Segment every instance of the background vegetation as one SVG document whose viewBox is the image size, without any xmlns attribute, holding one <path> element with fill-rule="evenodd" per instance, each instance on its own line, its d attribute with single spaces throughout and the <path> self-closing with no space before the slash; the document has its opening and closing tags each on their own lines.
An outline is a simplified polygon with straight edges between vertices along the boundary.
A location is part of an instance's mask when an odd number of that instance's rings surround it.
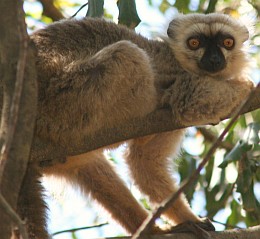
<svg viewBox="0 0 260 239">
<path fill-rule="evenodd" d="M 246 227 L 260 224 L 260 147 L 259 143 L 260 133 L 260 109 L 240 117 L 236 124 L 229 132 L 226 138 L 201 174 L 199 179 L 187 193 L 187 197 L 196 212 L 202 216 L 206 216 L 216 222 L 215 226 L 219 229 L 238 227 Z M 26 20 L 29 31 L 35 30 L 54 21 L 73 16 L 83 6 L 81 10 L 73 17 L 99 17 L 103 15 L 107 18 L 118 22 L 136 30 L 149 37 L 155 37 L 155 32 L 159 31 L 159 24 L 156 23 L 156 19 L 166 19 L 165 21 L 178 12 L 185 13 L 201 12 L 199 13 L 223 12 L 231 15 L 236 18 L 243 18 L 247 26 L 253 23 L 255 30 L 252 34 L 249 51 L 252 62 L 252 69 L 250 74 L 256 83 L 260 81 L 260 2 L 256 0 L 247 1 L 243 0 L 174 0 L 138 0 L 135 5 L 133 0 L 119 0 L 116 7 L 116 1 L 107 1 L 97 0 L 89 0 L 88 3 L 78 0 L 26 0 L 24 6 L 27 16 Z M 67 192 L 70 190 L 61 190 L 62 197 L 56 194 L 51 194 L 53 199 L 49 203 L 51 208 L 55 213 L 50 216 L 51 225 L 49 229 L 53 231 L 98 224 L 105 220 L 93 207 L 92 203 L 83 201 Z M 181 182 L 191 174 L 217 137 L 229 121 L 225 121 L 214 127 L 192 128 L 187 131 L 183 150 L 178 162 L 180 172 L 173 175 Z M 100 227 L 96 229 L 72 232 L 55 236 L 55 238 L 81 238 L 103 236 L 117 236 L 123 232 L 118 229 L 113 229 L 117 226 L 111 226 Z M 149 205 L 145 198 L 140 195 L 126 176 L 124 165 L 120 161 L 121 155 L 120 151 L 107 153 L 109 159 L 113 160 L 121 173 L 137 198 L 149 209 Z M 149 14 L 155 20 L 151 23 L 147 22 Z M 78 209 L 75 202 L 79 202 L 84 209 Z M 71 207 L 74 216 L 68 211 Z M 48 188 L 48 181 L 45 186 Z"/>
</svg>

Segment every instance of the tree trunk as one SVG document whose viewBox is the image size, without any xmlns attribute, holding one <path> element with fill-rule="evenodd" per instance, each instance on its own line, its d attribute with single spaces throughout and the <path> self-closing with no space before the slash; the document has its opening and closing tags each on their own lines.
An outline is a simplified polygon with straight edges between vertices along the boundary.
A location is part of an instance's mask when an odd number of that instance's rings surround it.
<svg viewBox="0 0 260 239">
<path fill-rule="evenodd" d="M 0 191 L 1 195 L 9 205 L 11 209 L 16 210 L 17 201 L 22 181 L 27 167 L 31 143 L 33 134 L 34 124 L 36 113 L 37 90 L 36 83 L 36 71 L 34 63 L 34 54 L 33 47 L 29 46 L 29 38 L 26 31 L 24 15 L 22 8 L 23 1 L 17 0 L 0 0 L 0 7 L 1 11 L 0 18 L 0 55 L 0 68 L 3 91 L 3 103 L 0 134 L 1 157 L 0 160 Z M 0 202 L 0 216 L 1 220 L 0 227 L 0 231 L 1 239 L 9 239 L 11 234 L 12 225 L 17 226 L 11 218 L 13 218 L 6 206 Z"/>
</svg>

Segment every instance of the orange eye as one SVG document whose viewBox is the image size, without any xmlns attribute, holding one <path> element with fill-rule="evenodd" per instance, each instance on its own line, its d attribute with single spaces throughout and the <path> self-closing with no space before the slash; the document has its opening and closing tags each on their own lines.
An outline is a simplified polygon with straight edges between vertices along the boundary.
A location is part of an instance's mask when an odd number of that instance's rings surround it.
<svg viewBox="0 0 260 239">
<path fill-rule="evenodd" d="M 223 44 L 225 48 L 230 49 L 234 46 L 234 40 L 231 38 L 226 38 L 225 40 L 224 38 Z"/>
<path fill-rule="evenodd" d="M 199 39 L 195 38 L 190 38 L 188 41 L 188 46 L 191 50 L 195 50 L 199 48 L 200 44 L 200 43 Z"/>
</svg>

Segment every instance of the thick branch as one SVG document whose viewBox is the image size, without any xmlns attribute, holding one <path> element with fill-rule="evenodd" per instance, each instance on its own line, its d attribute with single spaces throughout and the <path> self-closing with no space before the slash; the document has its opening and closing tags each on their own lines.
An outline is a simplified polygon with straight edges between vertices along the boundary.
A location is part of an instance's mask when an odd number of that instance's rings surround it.
<svg viewBox="0 0 260 239">
<path fill-rule="evenodd" d="M 44 15 L 50 18 L 54 21 L 56 21 L 60 20 L 64 18 L 63 14 L 54 6 L 54 4 L 53 0 L 39 0 L 41 3 L 43 7 L 43 15 Z"/>
<path fill-rule="evenodd" d="M 209 238 L 214 239 L 259 239 L 260 237 L 260 226 L 256 226 L 246 229 L 237 229 L 229 230 L 218 232 L 208 232 L 211 237 Z M 162 235 L 157 235 L 149 236 L 150 239 L 197 239 L 199 238 L 195 235 L 190 233 L 178 233 L 174 234 Z M 130 239 L 130 237 L 122 237 L 119 239 Z M 106 238 L 109 239 L 117 239 L 115 238 Z"/>
<path fill-rule="evenodd" d="M 170 131 L 182 128 L 187 128 L 182 123 L 175 120 L 173 116 L 171 111 L 167 109 L 158 109 L 143 118 L 136 119 L 132 118 L 123 124 L 119 124 L 114 128 L 103 128 L 96 132 L 92 135 L 85 135 L 84 141 L 79 144 L 72 142 L 69 148 L 62 148 L 59 146 L 52 143 L 46 142 L 42 142 L 37 137 L 34 143 L 32 155 L 35 160 L 40 161 L 41 166 L 48 166 L 49 164 L 53 164 L 64 161 L 67 156 L 82 154 L 95 149 L 134 138 L 141 137 L 147 135 Z M 246 113 L 260 108 L 260 88 L 258 87 L 254 98 L 249 102 L 249 107 L 242 113 Z M 229 118 L 231 113 L 230 113 L 224 118 Z M 207 122 L 210 124 L 212 122 Z"/>
</svg>

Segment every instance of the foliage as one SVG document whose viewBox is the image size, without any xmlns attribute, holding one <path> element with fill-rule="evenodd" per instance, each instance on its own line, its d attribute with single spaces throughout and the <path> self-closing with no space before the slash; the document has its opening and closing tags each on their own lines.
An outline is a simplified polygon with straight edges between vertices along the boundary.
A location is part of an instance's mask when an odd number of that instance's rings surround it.
<svg viewBox="0 0 260 239">
<path fill-rule="evenodd" d="M 260 131 L 260 112 L 259 110 L 243 116 L 238 120 L 234 128 L 230 130 L 223 144 L 205 168 L 199 179 L 190 190 L 186 192 L 188 200 L 194 204 L 198 201 L 205 200 L 205 205 L 201 211 L 202 216 L 206 216 L 213 220 L 217 220 L 222 223 L 226 223 L 226 228 L 233 226 L 250 226 L 260 224 L 260 207 L 259 203 L 260 197 L 259 193 L 260 189 L 260 147 L 259 143 Z M 260 40 L 260 25 L 259 21 L 260 9 L 259 1 L 250 1 L 240 0 L 236 1 L 228 0 L 200 0 L 196 1 L 192 0 L 146 0 L 148 5 L 151 7 L 157 8 L 159 13 L 166 14 L 173 9 L 183 13 L 197 12 L 206 13 L 217 11 L 228 13 L 236 17 L 246 15 L 250 15 L 256 22 L 255 26 L 256 32 L 252 39 L 252 43 L 256 46 L 251 49 L 251 56 L 255 63 L 255 69 L 252 73 L 255 80 L 259 82 L 260 76 L 260 56 L 259 52 Z M 187 178 L 196 167 L 199 161 L 207 152 L 214 138 L 218 136 L 225 126 L 227 122 L 223 122 L 217 126 L 207 129 L 215 137 L 209 139 L 200 129 L 196 129 L 196 133 L 192 133 L 187 136 L 193 138 L 194 142 L 202 139 L 202 144 L 200 152 L 194 153 L 194 150 L 184 149 L 179 165 L 179 177 L 181 182 Z M 118 18 L 119 24 L 124 24 L 131 28 L 136 27 L 140 21 L 134 0 L 119 0 L 117 4 L 119 12 Z M 54 6 L 66 16 L 72 16 L 83 3 L 78 0 L 54 0 Z M 108 14 L 107 9 L 103 9 L 104 5 L 104 0 L 88 0 L 87 11 L 82 8 L 83 15 L 94 17 L 100 17 L 105 11 L 105 16 L 113 17 Z M 33 18 L 35 23 L 27 25 L 33 29 L 36 28 L 37 24 L 49 24 L 53 19 L 44 15 L 40 8 L 36 8 L 31 8 L 26 10 L 28 24 Z M 146 208 L 149 208 L 146 199 L 140 198 Z M 204 194 L 204 199 L 198 198 L 197 193 Z M 223 210 L 225 216 L 222 220 L 219 215 L 223 215 Z M 74 232 L 71 238 L 77 238 Z M 142 9 L 139 11 L 146 11 L 146 9 Z"/>
<path fill-rule="evenodd" d="M 232 146 L 232 150 L 223 148 L 219 149 L 218 151 L 205 168 L 205 171 L 201 175 L 199 181 L 199 186 L 195 189 L 201 192 L 205 195 L 206 203 L 205 208 L 207 213 L 201 216 L 206 216 L 212 219 L 216 216 L 216 220 L 219 220 L 217 214 L 222 210 L 228 211 L 226 221 L 219 221 L 227 224 L 226 227 L 240 225 L 252 226 L 260 224 L 260 214 L 259 195 L 256 194 L 260 184 L 260 146 L 259 144 L 260 126 L 259 122 L 260 112 L 259 110 L 240 118 L 237 122 L 235 127 L 230 131 L 224 142 L 228 145 Z M 181 181 L 188 177 L 191 169 L 194 170 L 196 161 L 195 157 L 186 153 L 183 155 L 180 169 Z M 205 149 L 196 157 L 203 158 L 212 142 L 204 141 Z M 225 126 L 224 123 L 213 129 L 216 136 L 220 133 Z M 188 200 L 197 199 L 191 197 L 193 188 L 188 193 Z M 199 130 L 196 137 L 203 137 Z M 252 123 L 246 124 L 253 115 Z"/>
</svg>

